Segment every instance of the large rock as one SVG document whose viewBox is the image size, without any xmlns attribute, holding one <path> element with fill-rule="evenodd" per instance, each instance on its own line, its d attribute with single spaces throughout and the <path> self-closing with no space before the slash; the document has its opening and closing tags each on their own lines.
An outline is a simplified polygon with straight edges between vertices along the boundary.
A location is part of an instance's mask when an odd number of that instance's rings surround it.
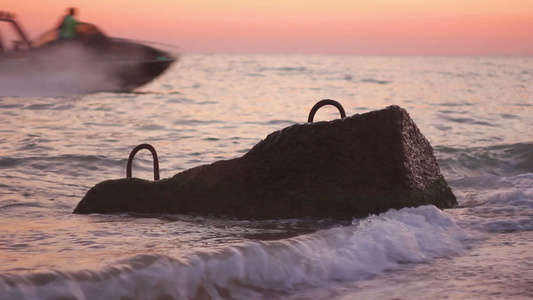
<svg viewBox="0 0 533 300">
<path fill-rule="evenodd" d="M 457 204 L 456 198 L 442 176 L 431 146 L 405 110 L 397 106 L 390 106 L 384 109 L 328 122 L 297 124 L 272 133 L 242 157 L 193 168 L 166 179 L 155 181 L 149 181 L 133 178 L 104 181 L 91 188 L 75 209 L 73 213 L 110 213 L 125 212 L 148 213 L 196 213 L 243 218 L 354 217 L 380 213 L 392 208 L 399 208 L 433 204 L 440 208 L 450 208 Z"/>
</svg>

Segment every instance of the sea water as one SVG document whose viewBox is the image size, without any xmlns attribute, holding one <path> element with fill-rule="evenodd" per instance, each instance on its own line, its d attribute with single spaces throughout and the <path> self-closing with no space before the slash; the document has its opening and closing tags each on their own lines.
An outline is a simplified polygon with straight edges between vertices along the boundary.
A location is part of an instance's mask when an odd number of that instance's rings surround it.
<svg viewBox="0 0 533 300">
<path fill-rule="evenodd" d="M 20 87 L 4 88 L 0 95 L 0 299 L 527 299 L 533 296 L 533 57 L 430 57 L 186 54 L 170 70 L 150 84 L 131 93 L 61 94 L 61 87 L 49 86 L 54 95 L 41 94 L 28 85 L 21 94 Z M 116 214 L 73 215 L 72 211 L 88 189 L 100 181 L 125 177 L 125 167 L 129 153 L 137 144 L 151 143 L 158 151 L 162 179 L 192 167 L 241 156 L 271 132 L 305 121 L 312 106 L 324 97 L 339 101 L 350 116 L 396 104 L 406 109 L 433 147 L 442 172 L 458 199 L 459 207 L 442 211 L 433 206 L 400 209 L 362 219 L 345 220 L 321 219 L 237 220 L 210 216 Z M 134 160 L 133 176 L 149 180 L 153 179 L 151 154 L 141 151 Z M 334 107 L 322 107 L 314 120 L 334 120 L 340 116 Z"/>
</svg>

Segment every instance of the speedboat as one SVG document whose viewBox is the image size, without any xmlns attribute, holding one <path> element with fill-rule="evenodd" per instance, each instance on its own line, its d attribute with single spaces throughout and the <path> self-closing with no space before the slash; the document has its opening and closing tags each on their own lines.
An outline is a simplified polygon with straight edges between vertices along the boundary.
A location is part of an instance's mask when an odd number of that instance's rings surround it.
<svg viewBox="0 0 533 300">
<path fill-rule="evenodd" d="M 146 84 L 166 71 L 178 58 L 168 52 L 150 46 L 145 42 L 141 42 L 125 39 L 108 37 L 95 25 L 88 23 L 79 23 L 76 27 L 76 37 L 68 40 L 59 40 L 57 29 L 50 30 L 42 34 L 33 40 L 28 39 L 23 29 L 12 14 L 0 12 L 0 23 L 6 22 L 11 24 L 17 39 L 13 41 L 12 47 L 8 48 L 5 44 L 0 33 L 0 96 L 2 91 L 20 87 L 25 91 L 30 90 L 36 94 L 41 91 L 46 94 L 109 92 L 120 92 L 129 91 Z"/>
</svg>

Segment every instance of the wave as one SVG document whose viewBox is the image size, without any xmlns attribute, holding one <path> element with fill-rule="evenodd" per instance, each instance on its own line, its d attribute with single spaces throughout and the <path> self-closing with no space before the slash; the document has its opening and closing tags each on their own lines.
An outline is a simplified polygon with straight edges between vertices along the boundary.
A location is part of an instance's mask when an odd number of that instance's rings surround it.
<svg viewBox="0 0 533 300">
<path fill-rule="evenodd" d="M 380 80 L 372 78 L 365 78 L 360 80 L 362 81 L 360 82 L 369 83 L 374 83 L 383 85 L 391 83 L 393 81 L 384 80 Z"/>
<path fill-rule="evenodd" d="M 265 71 L 272 71 L 291 72 L 304 72 L 308 70 L 306 67 L 262 67 L 264 68 L 260 68 L 258 71 L 262 72 Z"/>
<path fill-rule="evenodd" d="M 533 180 L 533 174 L 531 173 L 505 178 L 501 178 L 492 185 L 491 188 L 497 188 L 493 192 L 489 191 L 482 201 L 476 204 L 470 205 L 467 209 L 469 217 L 469 227 L 483 231 L 493 233 L 504 233 L 522 231 L 533 231 L 533 190 L 532 186 Z"/>
<path fill-rule="evenodd" d="M 45 168 L 47 167 L 38 167 L 43 166 L 56 167 L 62 164 L 90 169 L 94 169 L 96 165 L 104 166 L 115 165 L 123 165 L 123 163 L 100 155 L 84 155 L 64 154 L 62 155 L 45 157 L 41 156 L 33 156 L 21 158 L 7 157 L 0 157 L 0 169 L 5 168 L 12 168 L 27 165 L 31 165 L 39 169 Z"/>
<path fill-rule="evenodd" d="M 456 178 L 482 176 L 487 174 L 499 176 L 513 176 L 533 172 L 533 143 L 515 143 L 517 144 L 499 145 L 486 147 L 456 148 L 441 146 L 435 146 L 435 153 L 439 161 L 439 164 L 444 175 L 449 178 Z"/>
<path fill-rule="evenodd" d="M 45 206 L 42 203 L 38 202 L 31 202 L 16 200 L 11 199 L 9 200 L 0 200 L 0 211 L 1 211 L 8 208 L 19 207 L 32 207 L 41 208 Z"/>
<path fill-rule="evenodd" d="M 322 286 L 338 281 L 354 281 L 368 278 L 399 267 L 403 263 L 426 263 L 437 257 L 457 255 L 464 249 L 464 242 L 472 237 L 456 225 L 452 219 L 434 206 L 390 210 L 383 214 L 356 221 L 352 225 L 323 230 L 289 239 L 274 241 L 251 242 L 207 250 L 197 250 L 176 258 L 163 255 L 141 255 L 111 264 L 99 270 L 69 271 L 54 271 L 30 274 L 10 274 L 0 275 L 0 294 L 3 299 L 143 299 L 248 299 L 277 298 L 313 287 Z"/>
<path fill-rule="evenodd" d="M 529 218 L 517 220 L 502 220 L 484 223 L 484 227 L 488 232 L 501 233 L 505 233 L 521 231 L 533 231 L 533 219 Z"/>
</svg>

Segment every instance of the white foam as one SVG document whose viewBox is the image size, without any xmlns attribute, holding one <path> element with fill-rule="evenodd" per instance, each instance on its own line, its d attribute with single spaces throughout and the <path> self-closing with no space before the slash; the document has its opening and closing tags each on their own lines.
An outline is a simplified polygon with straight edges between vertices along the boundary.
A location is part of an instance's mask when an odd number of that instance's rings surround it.
<svg viewBox="0 0 533 300">
<path fill-rule="evenodd" d="M 119 90 L 119 82 L 113 75 L 113 65 L 109 63 L 104 63 L 101 58 L 83 48 L 79 45 L 73 44 L 55 48 L 43 49 L 34 57 L 5 61 L 0 66 L 0 96 L 52 96 L 88 93 L 98 91 Z"/>
<path fill-rule="evenodd" d="M 226 298 L 241 299 L 259 299 L 266 293 L 283 293 L 304 287 L 321 286 L 333 281 L 354 281 L 397 268 L 399 263 L 418 263 L 431 261 L 434 257 L 458 254 L 464 247 L 462 241 L 471 238 L 469 234 L 457 226 L 451 218 L 434 206 L 398 210 L 393 210 L 378 216 L 372 216 L 350 226 L 339 227 L 280 241 L 252 242 L 215 249 L 191 252 L 179 258 L 157 255 L 138 256 L 109 266 L 101 270 L 64 273 L 54 272 L 47 275 L 47 279 L 39 282 L 32 280 L 30 275 L 18 277 L 0 278 L 0 293 L 3 299 L 38 299 L 68 297 L 79 299 L 152 299 L 168 297 L 174 299 L 222 299 Z"/>
<path fill-rule="evenodd" d="M 526 190 L 516 190 L 500 192 L 494 194 L 490 196 L 486 202 L 486 204 L 497 206 L 504 206 L 520 208 L 527 209 L 533 209 L 533 189 L 528 189 Z"/>
<path fill-rule="evenodd" d="M 523 218 L 525 219 L 513 220 L 501 220 L 490 222 L 484 224 L 485 229 L 491 232 L 496 232 L 500 233 L 504 232 L 527 231 L 533 230 L 533 218 Z"/>
<path fill-rule="evenodd" d="M 510 188 L 493 191 L 488 190 L 484 200 L 478 205 L 469 208 L 469 221 L 473 227 L 483 231 L 494 232 L 504 232 L 527 231 L 533 230 L 533 191 L 532 184 L 533 174 L 530 173 L 502 179 L 501 180 L 507 182 Z"/>
</svg>

